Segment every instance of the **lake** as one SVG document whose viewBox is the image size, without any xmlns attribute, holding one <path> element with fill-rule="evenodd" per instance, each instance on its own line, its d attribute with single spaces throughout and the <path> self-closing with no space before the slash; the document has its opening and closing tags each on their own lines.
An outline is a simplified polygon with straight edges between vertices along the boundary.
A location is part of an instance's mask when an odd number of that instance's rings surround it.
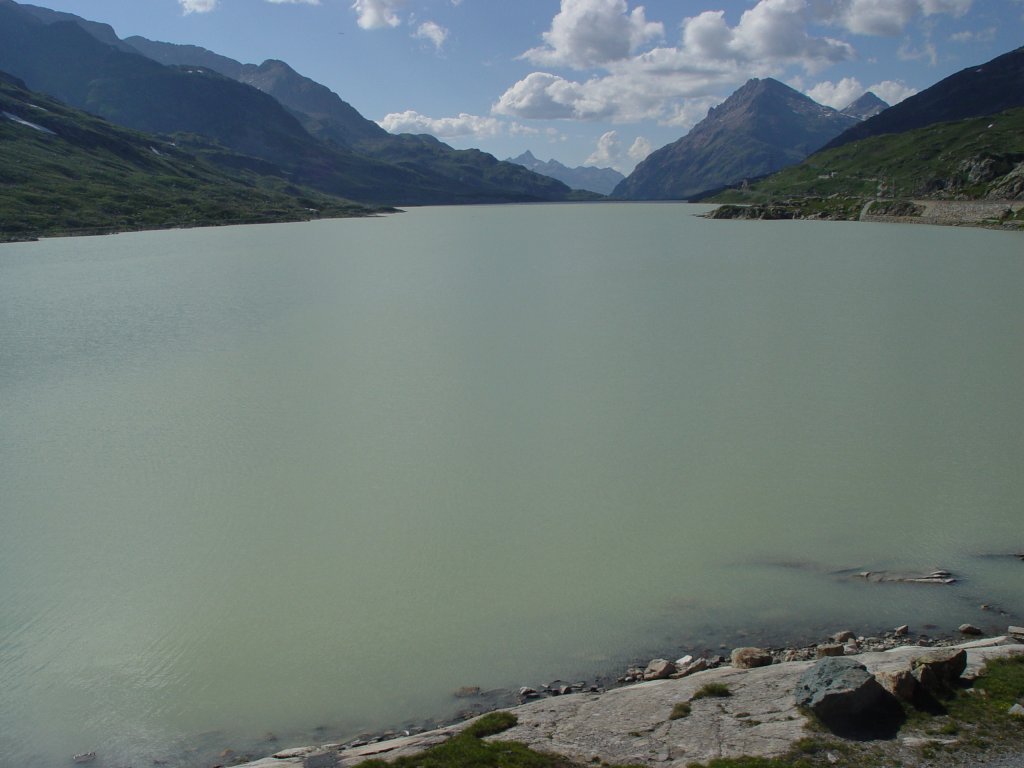
<svg viewBox="0 0 1024 768">
<path fill-rule="evenodd" d="M 951 632 L 964 621 L 1003 631 L 1024 614 L 1024 563 L 1007 555 L 1024 550 L 1024 250 L 1019 233 L 853 223 L 707 221 L 693 215 L 707 208 L 674 203 L 422 208 L 383 218 L 129 234 L 0 245 L 0 766 L 65 766 L 74 752 L 98 751 L 97 766 L 212 764 L 224 748 L 252 755 L 447 717 L 468 704 L 451 695 L 460 685 L 492 689 L 620 673 L 633 659 L 825 636 L 842 628 L 870 634 L 908 622 L 914 631 Z M 856 571 L 926 571 L 942 567 L 958 576 L 953 586 L 866 583 Z"/>
</svg>

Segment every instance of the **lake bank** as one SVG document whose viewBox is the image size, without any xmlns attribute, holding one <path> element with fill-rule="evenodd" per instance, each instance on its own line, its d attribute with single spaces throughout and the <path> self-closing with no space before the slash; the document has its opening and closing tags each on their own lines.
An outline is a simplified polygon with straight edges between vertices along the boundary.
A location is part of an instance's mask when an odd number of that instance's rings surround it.
<svg viewBox="0 0 1024 768">
<path fill-rule="evenodd" d="M 711 219 L 770 220 L 809 220 L 856 221 L 876 223 L 922 224 L 959 227 L 971 227 L 1010 231 L 1024 231 L 1024 202 L 1017 200 L 994 201 L 920 200 L 864 200 L 857 198 L 808 198 L 770 203 L 724 204 L 704 215 Z"/>
<path fill-rule="evenodd" d="M 696 762 L 747 756 L 770 758 L 790 754 L 797 743 L 813 735 L 825 742 L 794 694 L 804 675 L 817 661 L 791 660 L 746 667 L 734 651 L 733 664 L 680 677 L 653 680 L 600 693 L 575 693 L 507 708 L 518 723 L 499 737 L 540 750 L 559 754 L 579 763 L 626 764 L 682 767 Z M 1024 654 L 1024 629 L 1013 627 L 1017 634 L 944 646 L 941 653 L 915 645 L 903 645 L 888 650 L 845 654 L 844 658 L 864 665 L 878 680 L 887 675 L 893 680 L 925 658 L 952 658 L 955 651 L 966 651 L 964 679 L 975 680 L 989 661 Z M 364 760 L 382 757 L 389 760 L 412 755 L 456 736 L 469 722 L 426 733 L 366 744 L 336 744 L 280 750 L 270 757 L 243 764 L 252 768 L 315 766 L 354 766 Z M 923 746 L 954 748 L 958 741 L 947 734 L 939 738 L 895 733 L 889 739 L 898 752 L 919 750 Z M 718 698 L 696 704 L 701 692 L 713 690 Z M 818 659 L 836 655 L 819 649 Z"/>
</svg>

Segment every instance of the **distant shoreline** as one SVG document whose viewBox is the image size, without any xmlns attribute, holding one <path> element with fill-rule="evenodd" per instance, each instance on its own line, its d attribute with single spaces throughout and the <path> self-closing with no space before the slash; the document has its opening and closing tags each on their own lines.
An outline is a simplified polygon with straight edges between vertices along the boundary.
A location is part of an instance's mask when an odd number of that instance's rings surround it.
<svg viewBox="0 0 1024 768">
<path fill-rule="evenodd" d="M 963 226 L 1004 231 L 1024 232 L 1024 201 L 1010 200 L 989 201 L 975 200 L 894 200 L 850 198 L 803 198 L 778 202 L 734 203 L 723 203 L 703 216 L 710 219 L 859 221 L 877 223 L 922 224 L 942 226 Z"/>
</svg>

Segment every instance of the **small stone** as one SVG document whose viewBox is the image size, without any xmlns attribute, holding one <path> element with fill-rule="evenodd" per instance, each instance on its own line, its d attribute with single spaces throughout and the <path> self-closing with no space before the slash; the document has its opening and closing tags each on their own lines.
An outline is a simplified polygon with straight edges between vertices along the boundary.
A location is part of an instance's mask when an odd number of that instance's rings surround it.
<svg viewBox="0 0 1024 768">
<path fill-rule="evenodd" d="M 985 633 L 979 628 L 969 623 L 966 623 L 959 626 L 958 630 L 961 634 L 973 636 L 980 636 Z"/>
<path fill-rule="evenodd" d="M 1008 709 L 1008 714 L 1013 717 L 1024 718 L 1024 707 L 1020 703 L 1016 703 Z"/>
<path fill-rule="evenodd" d="M 686 655 L 674 661 L 677 667 L 682 667 L 692 662 L 694 657 L 691 655 Z"/>
<path fill-rule="evenodd" d="M 1024 638 L 1024 627 L 1012 626 L 1008 626 L 1008 634 L 1016 638 Z"/>
<path fill-rule="evenodd" d="M 566 695 L 572 693 L 574 690 L 573 686 L 569 685 L 561 685 L 557 690 L 558 695 Z"/>
<path fill-rule="evenodd" d="M 709 668 L 707 660 L 702 658 L 679 667 L 674 674 L 670 675 L 670 679 L 679 679 Z"/>
<path fill-rule="evenodd" d="M 816 658 L 820 659 L 830 657 L 838 657 L 844 655 L 844 647 L 836 642 L 831 644 L 822 644 L 817 646 L 815 650 Z"/>
<path fill-rule="evenodd" d="M 733 667 L 740 669 L 747 669 L 771 665 L 772 661 L 772 656 L 767 650 L 755 647 L 741 647 L 733 650 L 731 654 L 731 662 Z"/>
<path fill-rule="evenodd" d="M 909 625 L 905 624 L 895 628 L 894 632 L 895 636 L 899 637 L 903 637 L 909 635 Z"/>
<path fill-rule="evenodd" d="M 839 632 L 833 635 L 832 638 L 835 643 L 844 644 L 849 641 L 856 639 L 856 634 L 849 630 Z"/>
<path fill-rule="evenodd" d="M 859 645 L 855 642 L 851 642 L 844 645 L 843 650 L 844 655 L 856 655 L 860 653 L 861 649 Z"/>
<path fill-rule="evenodd" d="M 523 698 L 536 698 L 540 695 L 535 689 L 528 687 L 523 686 L 519 690 L 519 696 Z"/>
<path fill-rule="evenodd" d="M 272 757 L 279 760 L 303 757 L 315 751 L 316 747 L 308 746 L 306 747 L 299 747 L 280 751 L 272 755 Z"/>
<path fill-rule="evenodd" d="M 673 662 L 663 659 L 653 659 L 647 666 L 643 673 L 643 680 L 653 680 L 666 679 L 677 671 L 677 667 Z"/>
</svg>

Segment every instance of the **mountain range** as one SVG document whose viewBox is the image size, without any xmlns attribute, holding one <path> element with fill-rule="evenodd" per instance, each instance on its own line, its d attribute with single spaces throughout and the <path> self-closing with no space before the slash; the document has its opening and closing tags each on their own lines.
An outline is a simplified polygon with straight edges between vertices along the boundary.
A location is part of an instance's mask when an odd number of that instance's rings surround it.
<svg viewBox="0 0 1024 768">
<path fill-rule="evenodd" d="M 603 195 L 609 195 L 625 176 L 614 169 L 589 166 L 581 166 L 570 168 L 553 159 L 545 162 L 538 159 L 529 150 L 517 157 L 508 158 L 508 162 L 516 163 L 533 171 L 561 181 L 574 189 L 588 190 Z"/>
<path fill-rule="evenodd" d="M 848 128 L 858 123 L 858 119 L 822 105 L 777 80 L 756 78 L 750 80 L 720 105 L 710 110 L 707 117 L 682 138 L 652 153 L 613 191 L 613 197 L 630 200 L 687 199 L 711 189 L 720 188 L 749 178 L 763 176 L 800 161 Z"/>
<path fill-rule="evenodd" d="M 28 87 L 132 129 L 163 135 L 173 134 L 212 163 L 269 175 L 331 194 L 374 204 L 407 205 L 441 203 L 548 201 L 594 197 L 588 193 L 575 193 L 562 183 L 476 150 L 456 150 L 429 136 L 391 136 L 324 87 L 298 74 L 282 61 L 247 66 L 192 46 L 173 46 L 120 41 L 108 26 L 43 8 L 0 0 L 0 69 L 24 81 Z M 151 55 L 167 56 L 170 49 L 178 49 L 173 65 L 152 59 Z"/>
</svg>

